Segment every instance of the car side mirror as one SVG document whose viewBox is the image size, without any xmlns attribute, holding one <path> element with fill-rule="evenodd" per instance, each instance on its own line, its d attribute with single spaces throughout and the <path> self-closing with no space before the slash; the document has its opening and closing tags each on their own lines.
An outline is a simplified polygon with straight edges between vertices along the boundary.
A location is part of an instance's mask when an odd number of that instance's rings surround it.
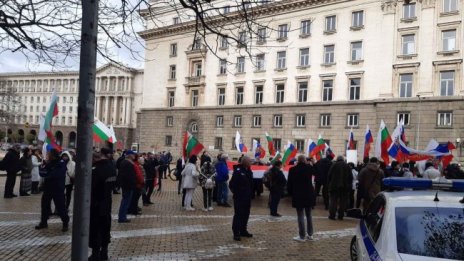
<svg viewBox="0 0 464 261">
<path fill-rule="evenodd" d="M 354 209 L 348 209 L 347 212 L 347 217 L 349 217 L 359 219 L 363 219 L 365 217 L 361 209 L 357 208 L 352 208 Z"/>
</svg>

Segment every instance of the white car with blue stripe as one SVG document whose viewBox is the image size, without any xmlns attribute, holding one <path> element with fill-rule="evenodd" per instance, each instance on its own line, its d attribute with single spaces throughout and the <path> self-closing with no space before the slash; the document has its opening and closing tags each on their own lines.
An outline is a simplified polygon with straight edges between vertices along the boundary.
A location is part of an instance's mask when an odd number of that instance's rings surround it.
<svg viewBox="0 0 464 261">
<path fill-rule="evenodd" d="M 350 249 L 351 260 L 390 260 L 407 261 L 464 260 L 464 180 L 444 180 L 436 181 L 417 179 L 393 178 L 386 178 L 383 183 L 388 187 L 416 189 L 388 192 L 381 192 L 372 202 L 364 214 L 352 213 L 361 220 L 355 234 L 351 242 Z M 422 190 L 424 189 L 439 189 L 437 190 Z"/>
</svg>

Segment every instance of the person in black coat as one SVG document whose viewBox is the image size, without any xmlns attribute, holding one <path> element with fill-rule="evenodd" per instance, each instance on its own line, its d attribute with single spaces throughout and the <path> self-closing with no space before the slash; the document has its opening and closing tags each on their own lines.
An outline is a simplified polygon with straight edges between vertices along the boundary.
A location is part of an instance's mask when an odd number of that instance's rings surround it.
<svg viewBox="0 0 464 261">
<path fill-rule="evenodd" d="M 317 173 L 315 180 L 316 186 L 316 193 L 319 197 L 320 190 L 322 186 L 322 193 L 325 209 L 328 210 L 329 206 L 328 180 L 328 174 L 331 167 L 333 158 L 329 155 L 328 155 L 324 158 L 320 160 L 316 163 L 316 167 Z"/>
<path fill-rule="evenodd" d="M 145 206 L 152 204 L 153 204 L 150 199 L 152 194 L 154 190 L 154 180 L 156 175 L 156 171 L 153 153 L 149 152 L 147 158 L 144 163 L 143 167 L 145 171 L 145 189 L 146 193 L 142 194 L 143 204 Z"/>
<path fill-rule="evenodd" d="M 183 160 L 181 156 L 177 161 L 176 164 L 176 176 L 178 183 L 177 192 L 178 190 L 178 196 L 181 192 L 182 178 L 182 176 L 181 174 L 184 167 Z M 184 200 L 183 198 L 182 203 Z M 184 194 L 185 196 L 185 193 Z"/>
<path fill-rule="evenodd" d="M 287 187 L 288 193 L 292 198 L 292 207 L 296 208 L 298 217 L 299 235 L 293 239 L 299 241 L 312 240 L 313 238 L 313 229 L 311 211 L 312 208 L 315 204 L 315 199 L 316 199 L 312 182 L 312 177 L 314 170 L 312 166 L 306 163 L 305 155 L 300 155 L 297 159 L 297 165 L 291 168 L 290 167 L 288 178 Z M 304 215 L 306 215 L 307 232 L 305 235 L 305 228 Z"/>
<path fill-rule="evenodd" d="M 61 218 L 63 224 L 62 231 L 65 232 L 68 230 L 69 218 L 65 206 L 65 195 L 64 193 L 65 187 L 66 169 L 67 171 L 66 163 L 61 159 L 60 154 L 57 149 L 53 149 L 48 152 L 46 163 L 40 168 L 39 172 L 40 176 L 44 178 L 43 187 L 43 192 L 41 202 L 41 222 L 34 228 L 39 230 L 48 227 L 47 221 L 51 212 L 51 201 L 53 200 L 55 206 L 55 210 Z"/>
<path fill-rule="evenodd" d="M 134 167 L 135 152 L 130 150 L 126 152 L 126 158 L 120 164 L 119 173 L 118 171 L 117 181 L 120 186 L 122 190 L 122 197 L 120 205 L 118 220 L 119 223 L 128 223 L 131 221 L 127 219 L 128 210 L 132 199 L 133 192 L 136 187 L 136 175 Z"/>
<path fill-rule="evenodd" d="M 108 260 L 108 246 L 110 242 L 112 198 L 113 187 L 116 181 L 116 168 L 110 157 L 112 151 L 106 148 L 102 148 L 100 153 L 94 153 L 93 162 L 91 191 L 90 210 L 89 246 L 92 250 L 92 254 L 89 258 L 90 261 L 97 260 Z"/>
<path fill-rule="evenodd" d="M 240 241 L 242 237 L 253 237 L 247 230 L 247 225 L 250 213 L 251 205 L 251 201 L 253 194 L 253 173 L 250 168 L 251 162 L 249 158 L 245 156 L 243 156 L 240 164 L 234 166 L 234 169 L 232 177 L 229 183 L 229 187 L 233 194 L 234 208 L 234 212 L 232 228 L 233 232 L 233 239 L 236 241 Z"/>
<path fill-rule="evenodd" d="M 343 221 L 344 214 L 349 197 L 349 194 L 352 188 L 352 183 L 353 179 L 352 172 L 349 166 L 345 161 L 343 156 L 338 156 L 336 162 L 332 166 L 329 172 L 328 181 L 328 185 L 330 198 L 329 213 L 329 219 L 335 220 L 335 216 L 338 209 L 338 219 Z"/>
<path fill-rule="evenodd" d="M 4 198 L 10 198 L 17 197 L 17 195 L 13 194 L 17 173 L 22 169 L 20 163 L 20 145 L 15 145 L 9 149 L 7 153 L 1 163 L 1 169 L 6 171 L 7 175 L 6 181 L 5 185 Z"/>
<path fill-rule="evenodd" d="M 278 160 L 274 162 L 273 166 L 270 170 L 270 215 L 276 217 L 281 217 L 277 210 L 278 209 L 278 205 L 283 194 L 287 181 L 281 169 L 282 167 L 282 162 Z"/>
</svg>

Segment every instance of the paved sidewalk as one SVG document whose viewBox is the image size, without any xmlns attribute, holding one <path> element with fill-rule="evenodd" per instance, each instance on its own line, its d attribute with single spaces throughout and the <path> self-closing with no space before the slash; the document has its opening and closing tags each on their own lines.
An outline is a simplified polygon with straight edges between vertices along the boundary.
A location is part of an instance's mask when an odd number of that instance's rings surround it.
<svg viewBox="0 0 464 261">
<path fill-rule="evenodd" d="M 163 191 L 154 193 L 152 200 L 156 204 L 149 207 L 143 207 L 143 215 L 135 217 L 130 215 L 132 222 L 128 224 L 118 224 L 116 215 L 120 200 L 120 195 L 114 195 L 113 209 L 112 242 L 110 246 L 110 260 L 279 260 L 349 260 L 349 245 L 357 220 L 332 221 L 327 219 L 327 213 L 319 204 L 313 212 L 315 232 L 315 241 L 300 243 L 291 240 L 297 233 L 296 212 L 291 207 L 290 199 L 286 198 L 281 201 L 279 212 L 284 216 L 280 218 L 270 218 L 267 207 L 268 192 L 253 201 L 249 229 L 255 237 L 237 242 L 232 240 L 231 224 L 233 212 L 233 208 L 216 207 L 211 213 L 200 210 L 193 212 L 184 212 L 180 206 L 180 197 L 176 191 L 176 183 L 169 180 L 163 180 Z M 38 223 L 40 214 L 40 195 L 9 199 L 0 198 L 0 260 L 68 260 L 70 255 L 71 232 L 61 233 L 61 220 L 55 218 L 50 220 L 48 229 L 37 231 L 33 227 Z M 202 205 L 202 197 L 201 188 L 197 188 L 193 204 L 198 208 Z M 0 176 L 0 192 L 3 192 L 5 178 Z M 15 190 L 18 190 L 19 177 Z"/>
</svg>

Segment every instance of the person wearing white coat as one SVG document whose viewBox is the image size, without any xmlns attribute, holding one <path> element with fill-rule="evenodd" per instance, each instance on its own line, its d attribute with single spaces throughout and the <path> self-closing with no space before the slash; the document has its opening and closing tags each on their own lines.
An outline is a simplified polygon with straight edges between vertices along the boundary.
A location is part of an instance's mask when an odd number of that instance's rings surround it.
<svg viewBox="0 0 464 261">
<path fill-rule="evenodd" d="M 42 163 L 42 161 L 41 150 L 37 149 L 35 149 L 33 154 L 31 158 L 33 167 L 31 173 L 32 188 L 31 191 L 32 194 L 38 194 L 39 192 L 40 175 L 39 174 L 39 167 Z"/>
<path fill-rule="evenodd" d="M 197 158 L 198 157 L 194 155 L 189 158 L 189 163 L 186 164 L 181 174 L 182 176 L 182 188 L 186 190 L 185 198 L 184 203 L 185 209 L 189 211 L 194 211 L 195 209 L 191 207 L 193 196 L 195 189 L 198 185 L 198 181 L 199 173 L 196 167 Z"/>
<path fill-rule="evenodd" d="M 66 210 L 68 211 L 71 200 L 74 182 L 75 174 L 75 163 L 72 159 L 72 156 L 69 151 L 66 151 L 62 153 L 61 157 L 64 162 L 66 162 L 67 169 L 66 173 L 65 186 L 65 197 L 66 201 L 65 202 Z"/>
</svg>

